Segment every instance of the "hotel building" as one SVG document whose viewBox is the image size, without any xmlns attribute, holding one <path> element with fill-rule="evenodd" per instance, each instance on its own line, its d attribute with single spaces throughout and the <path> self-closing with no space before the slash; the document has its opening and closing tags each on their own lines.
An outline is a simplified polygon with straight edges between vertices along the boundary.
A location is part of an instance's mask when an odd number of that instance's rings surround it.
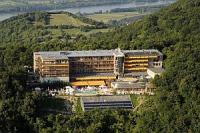
<svg viewBox="0 0 200 133">
<path fill-rule="evenodd" d="M 82 51 L 58 51 L 38 52 L 34 52 L 33 61 L 34 59 L 34 72 L 39 74 L 41 82 L 63 81 L 69 82 L 74 86 L 85 86 L 90 85 L 92 86 L 105 85 L 110 82 L 115 80 L 119 77 L 124 77 L 133 75 L 136 73 L 148 72 L 147 71 L 148 68 L 162 68 L 162 63 L 163 57 L 162 53 L 157 50 L 123 50 L 118 49 L 114 50 L 104 50 Z"/>
</svg>

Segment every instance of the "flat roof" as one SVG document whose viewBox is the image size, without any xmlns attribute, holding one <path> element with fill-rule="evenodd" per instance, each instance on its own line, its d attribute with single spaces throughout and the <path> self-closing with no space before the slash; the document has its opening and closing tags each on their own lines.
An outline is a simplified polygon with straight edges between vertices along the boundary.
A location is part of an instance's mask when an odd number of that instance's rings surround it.
<svg viewBox="0 0 200 133">
<path fill-rule="evenodd" d="M 38 54 L 39 55 L 43 57 L 41 58 L 48 59 L 67 59 L 71 57 L 81 57 L 102 56 L 124 56 L 124 54 L 139 55 L 144 55 L 148 54 L 149 55 L 153 54 L 162 55 L 162 53 L 157 50 L 153 49 L 147 50 L 124 50 L 117 49 L 113 50 L 98 50 L 82 51 L 48 51 L 34 52 L 34 54 Z"/>
<path fill-rule="evenodd" d="M 39 52 L 35 52 L 33 53 L 42 57 L 42 58 L 47 60 L 56 59 L 67 59 L 69 58 L 65 55 L 61 54 L 61 51 L 43 51 Z"/>
<path fill-rule="evenodd" d="M 123 53 L 127 55 L 163 55 L 161 52 L 155 49 L 149 49 L 147 50 L 122 50 Z"/>
<path fill-rule="evenodd" d="M 157 74 L 164 72 L 164 69 L 162 68 L 148 68 L 149 70 L 155 73 L 159 73 Z"/>
<path fill-rule="evenodd" d="M 148 75 L 147 72 L 131 72 L 130 73 L 126 73 L 123 75 L 129 77 L 133 77 L 136 76 L 134 77 L 139 76 L 147 76 Z"/>
<path fill-rule="evenodd" d="M 114 82 L 110 83 L 113 84 L 115 89 L 132 89 L 145 88 L 145 84 L 143 83 L 137 82 L 137 83 L 125 81 L 122 81 L 118 82 Z"/>
<path fill-rule="evenodd" d="M 102 96 L 88 97 L 82 97 L 82 98 L 83 103 L 91 103 L 96 102 L 94 103 L 101 102 L 101 103 L 104 102 L 114 102 L 121 101 L 119 102 L 126 101 L 131 101 L 130 97 L 131 96 L 127 95 L 120 96 L 122 95 L 118 96 Z"/>
</svg>

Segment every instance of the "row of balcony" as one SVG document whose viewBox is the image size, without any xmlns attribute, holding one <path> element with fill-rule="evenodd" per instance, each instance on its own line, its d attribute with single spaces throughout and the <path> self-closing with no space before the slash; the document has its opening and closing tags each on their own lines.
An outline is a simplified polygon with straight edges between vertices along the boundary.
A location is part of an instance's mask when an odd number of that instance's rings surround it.
<svg viewBox="0 0 200 133">
<path fill-rule="evenodd" d="M 151 56 L 153 55 L 149 56 L 126 56 L 125 59 L 137 59 L 146 58 L 144 59 L 153 58 L 157 58 L 159 56 L 154 55 L 156 56 Z"/>
<path fill-rule="evenodd" d="M 148 66 L 148 63 L 144 63 L 146 64 L 127 64 L 123 65 L 126 67 L 130 67 L 141 66 Z"/>
<path fill-rule="evenodd" d="M 130 71 L 135 70 L 147 70 L 147 68 L 145 67 L 139 67 L 137 68 L 125 68 L 125 70 L 132 70 Z"/>
<path fill-rule="evenodd" d="M 125 60 L 125 63 L 131 63 L 144 62 L 148 62 L 148 60 Z"/>
</svg>

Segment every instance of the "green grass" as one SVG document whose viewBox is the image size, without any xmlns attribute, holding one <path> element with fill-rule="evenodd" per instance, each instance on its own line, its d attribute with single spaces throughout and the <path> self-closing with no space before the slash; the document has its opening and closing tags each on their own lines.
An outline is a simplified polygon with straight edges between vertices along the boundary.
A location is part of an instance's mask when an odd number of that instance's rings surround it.
<svg viewBox="0 0 200 133">
<path fill-rule="evenodd" d="M 139 99 L 140 95 L 132 94 L 130 96 L 133 106 L 136 107 L 139 103 Z"/>
<path fill-rule="evenodd" d="M 64 25 L 69 25 L 78 26 L 76 27 L 80 26 L 84 26 L 89 25 L 85 23 L 78 19 L 74 18 L 73 17 L 66 14 L 51 14 L 50 17 L 50 25 L 57 25 L 55 26 Z"/>
<path fill-rule="evenodd" d="M 81 105 L 81 103 L 80 96 L 77 100 L 77 101 L 75 108 L 77 114 L 78 112 L 78 114 L 83 112 Z"/>
<path fill-rule="evenodd" d="M 102 22 L 107 23 L 111 20 L 120 20 L 126 18 L 128 18 L 140 15 L 139 13 L 135 12 L 120 12 L 118 13 L 108 13 L 98 14 L 88 15 L 87 17 L 94 20 Z"/>
</svg>

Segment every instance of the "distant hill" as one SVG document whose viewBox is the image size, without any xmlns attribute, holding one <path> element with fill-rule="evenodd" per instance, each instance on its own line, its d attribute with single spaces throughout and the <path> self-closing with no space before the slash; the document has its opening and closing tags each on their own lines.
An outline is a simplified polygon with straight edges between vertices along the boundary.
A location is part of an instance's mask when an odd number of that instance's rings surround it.
<svg viewBox="0 0 200 133">
<path fill-rule="evenodd" d="M 127 3 L 130 1 L 128 0 L 108 0 L 104 1 L 98 0 L 62 0 L 14 0 L 2 0 L 4 1 L 0 1 L 0 13 L 3 12 L 25 12 L 29 11 L 46 10 L 57 9 L 73 7 L 81 7 L 88 6 L 103 5 L 112 4 Z"/>
<path fill-rule="evenodd" d="M 28 13 L 13 17 L 4 21 L 0 22 L 0 49 L 7 47 L 14 46 L 18 47 L 19 46 L 26 46 L 24 47 L 30 46 L 31 49 L 44 49 L 48 50 L 53 49 L 58 45 L 63 45 L 62 48 L 66 49 L 74 49 L 73 42 L 76 38 L 82 35 L 88 36 L 95 33 L 102 32 L 107 32 L 109 29 L 108 25 L 101 22 L 97 22 L 91 19 L 76 15 L 66 12 L 46 13 L 48 12 L 34 12 L 32 13 Z M 22 61 L 21 64 L 28 64 L 27 61 Z M 31 58 L 28 63 L 32 63 Z M 58 50 L 62 47 L 58 46 Z M 52 46 L 46 46 L 50 44 Z M 32 55 L 29 56 L 32 58 Z"/>
<path fill-rule="evenodd" d="M 78 16 L 68 12 L 53 12 L 49 13 L 45 12 L 36 12 L 32 13 L 28 13 L 14 17 L 11 18 L 0 23 L 0 25 L 2 33 L 6 32 L 11 29 L 18 29 L 23 32 L 19 33 L 21 34 L 27 30 L 32 30 L 32 32 L 42 30 L 47 30 L 50 32 L 54 30 L 56 30 L 63 29 L 61 30 L 74 29 L 74 28 L 79 29 L 91 30 L 94 29 L 103 29 L 108 27 L 108 25 L 104 24 L 105 23 L 95 21 L 91 19 L 82 16 Z M 5 34 L 0 34 L 0 36 L 4 36 L 5 38 Z M 24 29 L 20 29 L 24 27 L 27 27 Z"/>
<path fill-rule="evenodd" d="M 99 0 L 1 0 L 0 3 L 0 13 L 11 12 L 26 12 L 35 11 L 42 10 L 40 11 L 55 9 L 59 9 L 73 7 L 80 7 L 91 6 L 102 5 L 117 4 L 126 3 L 134 1 L 151 2 L 155 2 L 160 0 L 103 0 L 105 1 Z M 170 0 L 165 0 L 168 1 L 172 1 Z"/>
</svg>

